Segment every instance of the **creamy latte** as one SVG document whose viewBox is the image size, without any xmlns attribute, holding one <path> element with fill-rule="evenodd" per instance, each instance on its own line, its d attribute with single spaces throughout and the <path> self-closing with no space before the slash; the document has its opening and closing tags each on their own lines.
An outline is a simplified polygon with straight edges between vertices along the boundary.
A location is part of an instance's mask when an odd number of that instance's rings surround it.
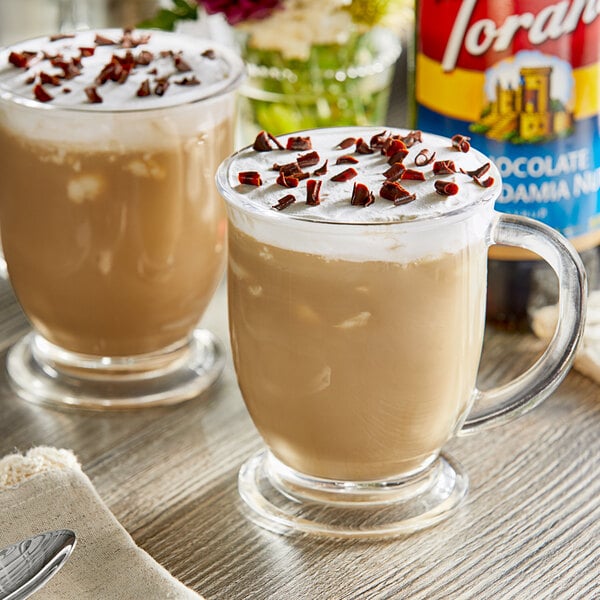
<svg viewBox="0 0 600 600">
<path fill-rule="evenodd" d="M 241 65 L 237 58 L 200 40 L 158 32 L 108 30 L 27 41 L 0 52 L 0 178 L 2 182 L 0 209 L 2 241 L 12 284 L 20 302 L 36 330 L 56 346 L 75 353 L 115 357 L 152 353 L 185 340 L 200 319 L 220 278 L 224 264 L 226 220 L 213 180 L 216 167 L 233 148 L 233 88 L 241 76 Z"/>
<path fill-rule="evenodd" d="M 463 138 L 452 141 L 415 132 L 355 128 L 304 132 L 300 135 L 258 138 L 253 148 L 241 151 L 220 169 L 218 180 L 229 209 L 229 304 L 232 347 L 239 385 L 252 418 L 272 453 L 286 465 L 306 475 L 345 481 L 363 481 L 390 478 L 418 470 L 431 462 L 454 432 L 471 405 L 483 337 L 486 276 L 487 224 L 499 181 L 496 169 Z M 444 227 L 434 224 L 443 215 Z"/>
</svg>

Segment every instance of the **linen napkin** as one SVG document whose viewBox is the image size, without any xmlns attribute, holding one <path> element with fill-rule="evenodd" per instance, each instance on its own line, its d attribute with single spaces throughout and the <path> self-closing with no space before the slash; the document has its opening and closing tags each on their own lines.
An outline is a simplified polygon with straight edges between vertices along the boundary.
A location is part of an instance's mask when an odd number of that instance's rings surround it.
<svg viewBox="0 0 600 600">
<path fill-rule="evenodd" d="M 589 294 L 587 303 L 586 322 L 582 341 L 576 353 L 574 361 L 573 368 L 600 384 L 600 291 L 594 291 Z M 535 335 L 545 341 L 549 341 L 553 335 L 558 318 L 558 305 L 552 305 L 541 308 L 532 314 L 532 328 Z"/>
<path fill-rule="evenodd" d="M 77 544 L 71 556 L 60 571 L 35 596 L 36 600 L 161 600 L 165 599 L 202 600 L 200 596 L 179 582 L 137 545 L 108 509 L 83 471 L 75 455 L 69 450 L 46 447 L 36 447 L 24 454 L 12 454 L 0 459 L 0 549 L 35 534 L 55 529 L 70 528 L 77 534 Z"/>
</svg>

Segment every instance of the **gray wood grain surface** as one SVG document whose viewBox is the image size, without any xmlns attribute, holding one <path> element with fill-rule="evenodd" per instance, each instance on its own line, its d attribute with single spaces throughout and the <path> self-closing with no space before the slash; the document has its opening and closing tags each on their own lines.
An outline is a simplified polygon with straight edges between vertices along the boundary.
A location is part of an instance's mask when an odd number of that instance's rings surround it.
<svg viewBox="0 0 600 600">
<path fill-rule="evenodd" d="M 65 412 L 33 406 L 17 398 L 9 387 L 4 372 L 0 376 L 0 455 L 42 444 L 73 449 L 104 501 L 140 546 L 187 584 L 211 600 L 344 600 L 501 598 L 506 599 L 600 599 L 600 387 L 573 371 L 554 395 L 534 411 L 508 426 L 451 442 L 448 449 L 465 466 L 471 481 L 467 500 L 450 520 L 423 532 L 388 542 L 336 542 L 304 537 L 288 538 L 265 532 L 247 521 L 241 511 L 235 482 L 241 462 L 262 445 L 243 405 L 230 360 L 221 381 L 206 395 L 178 406 L 120 414 Z M 488 331 L 480 376 L 481 388 L 519 374 L 538 356 L 543 346 L 531 336 Z M 7 283 L 0 281 L 0 336 L 2 352 L 28 327 Z M 221 286 L 203 321 L 227 343 L 225 289 Z"/>
</svg>

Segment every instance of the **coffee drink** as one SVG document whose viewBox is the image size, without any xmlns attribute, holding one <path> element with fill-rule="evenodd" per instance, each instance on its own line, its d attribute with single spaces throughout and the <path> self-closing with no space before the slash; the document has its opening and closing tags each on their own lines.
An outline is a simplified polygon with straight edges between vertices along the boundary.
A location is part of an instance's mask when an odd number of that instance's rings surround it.
<svg viewBox="0 0 600 600">
<path fill-rule="evenodd" d="M 278 148 L 266 137 L 273 149 L 265 152 L 263 139 L 234 157 L 221 174 L 221 187 L 229 204 L 229 295 L 231 340 L 238 381 L 252 419 L 274 456 L 287 466 L 308 476 L 345 481 L 381 480 L 415 472 L 429 465 L 463 420 L 471 406 L 483 340 L 487 250 L 486 225 L 492 207 L 486 204 L 461 217 L 461 208 L 497 193 L 499 178 L 487 159 L 472 149 L 455 147 L 446 139 L 402 131 L 363 131 L 362 139 L 346 138 L 347 130 L 311 131 L 278 140 L 286 148 L 305 148 L 302 152 Z M 445 228 L 427 229 L 427 224 L 443 216 L 449 221 Z M 282 173 L 299 180 L 297 187 L 283 187 Z M 310 169 L 288 166 L 296 162 L 307 164 L 309 154 L 314 165 Z M 280 202 L 287 196 L 294 196 L 294 202 Z M 308 180 L 300 173 L 310 171 Z"/>
<path fill-rule="evenodd" d="M 238 151 L 219 167 L 216 184 L 227 203 L 229 223 L 228 291 L 231 346 L 240 389 L 252 419 L 267 446 L 247 459 L 239 470 L 238 489 L 247 516 L 254 523 L 276 533 L 364 539 L 404 535 L 440 522 L 460 506 L 469 482 L 461 466 L 443 449 L 451 438 L 507 422 L 543 402 L 565 375 L 583 330 L 586 288 L 584 270 L 576 251 L 558 233 L 536 221 L 493 211 L 502 186 L 498 171 L 486 157 L 470 147 L 470 139 L 458 133 L 450 139 L 415 131 L 349 127 L 308 131 L 278 137 L 260 131 L 251 147 Z M 557 272 L 561 293 L 558 327 L 544 354 L 520 378 L 484 391 L 475 386 L 484 330 L 487 249 L 494 244 L 515 246 L 535 252 Z"/>
<path fill-rule="evenodd" d="M 112 357 L 153 353 L 186 339 L 202 315 L 222 274 L 225 252 L 226 216 L 213 182 L 214 171 L 233 146 L 232 116 L 233 96 L 227 93 L 240 70 L 232 58 L 201 41 L 169 34 L 111 30 L 27 41 L 0 54 L 0 94 L 4 99 L 0 107 L 0 180 L 2 184 L 0 207 L 2 241 L 12 284 L 19 300 L 36 330 L 52 343 L 71 352 Z"/>
</svg>

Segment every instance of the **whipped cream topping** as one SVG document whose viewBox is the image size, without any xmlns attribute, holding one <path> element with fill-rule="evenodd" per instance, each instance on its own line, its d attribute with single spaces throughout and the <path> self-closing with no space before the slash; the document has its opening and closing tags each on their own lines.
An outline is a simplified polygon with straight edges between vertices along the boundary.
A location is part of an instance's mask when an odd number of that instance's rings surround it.
<svg viewBox="0 0 600 600">
<path fill-rule="evenodd" d="M 0 96 L 19 102 L 34 102 L 40 105 L 91 111 L 130 111 L 159 108 L 188 103 L 220 95 L 236 85 L 241 79 L 244 71 L 241 59 L 226 47 L 196 37 L 159 31 L 133 30 L 128 36 L 135 46 L 128 49 L 122 29 L 80 31 L 73 36 L 53 40 L 47 36 L 22 42 L 0 51 Z M 124 59 L 129 51 L 136 60 L 145 53 L 145 58 L 152 57 L 147 65 L 143 59 L 137 63 L 123 83 L 109 80 L 102 84 L 97 83 L 97 77 L 114 56 Z M 64 78 L 64 69 L 51 63 L 50 58 L 58 56 L 59 61 L 67 62 L 80 59 L 79 74 L 71 78 Z M 39 101 L 33 91 L 38 84 L 53 98 L 43 102 Z M 12 53 L 14 59 L 24 54 L 27 58 L 27 68 L 21 68 L 10 62 Z M 94 87 L 103 102 L 92 102 L 85 90 Z M 147 79 L 150 92 L 147 96 L 138 96 L 138 90 Z M 161 80 L 168 80 L 168 86 L 162 95 L 155 90 Z M 41 82 L 42 72 L 48 79 L 58 77 L 57 85 Z M 115 44 L 97 44 L 97 35 Z M 81 48 L 94 50 L 92 55 L 82 52 Z"/>
<path fill-rule="evenodd" d="M 457 211 L 478 202 L 494 199 L 500 192 L 501 178 L 496 168 L 486 156 L 472 148 L 466 153 L 456 149 L 448 138 L 422 133 L 422 140 L 408 148 L 408 154 L 402 162 L 406 168 L 423 173 L 424 181 L 402 179 L 397 182 L 415 197 L 414 201 L 399 205 L 380 197 L 379 193 L 386 178 L 384 174 L 390 167 L 387 157 L 376 148 L 372 154 L 359 154 L 353 145 L 345 149 L 338 146 L 346 138 L 363 139 L 368 145 L 372 136 L 385 131 L 387 135 L 407 136 L 410 131 L 391 128 L 356 128 L 313 130 L 279 137 L 280 142 L 285 148 L 290 137 L 310 137 L 312 149 L 303 151 L 277 150 L 259 152 L 250 147 L 241 150 L 222 166 L 219 176 L 220 184 L 228 200 L 252 211 L 276 213 L 285 218 L 346 223 L 385 223 L 421 219 L 426 219 Z M 297 188 L 285 188 L 277 183 L 279 172 L 272 167 L 296 161 L 298 157 L 316 150 L 319 156 L 318 164 L 306 169 L 312 179 L 322 181 L 320 205 L 312 206 L 306 204 L 306 179 L 300 181 Z M 365 184 L 375 197 L 375 202 L 369 206 L 355 206 L 350 203 L 355 182 Z M 471 171 L 487 163 L 491 166 L 481 179 L 493 178 L 493 184 L 485 189 L 469 175 L 459 170 Z M 439 180 L 457 183 L 459 193 L 445 197 L 437 192 L 434 183 Z M 457 173 L 436 175 L 433 171 L 434 161 L 454 161 Z M 239 173 L 256 171 L 261 175 L 262 185 L 256 186 L 239 183 Z M 414 159 L 423 150 L 435 153 L 434 159 L 426 166 L 417 166 Z M 283 211 L 277 211 L 272 208 L 280 199 L 291 193 L 297 200 Z M 344 182 L 332 181 L 332 177 L 349 168 L 355 169 L 358 175 Z M 312 175 L 327 160 L 327 173 L 321 176 Z M 358 162 L 336 164 L 339 158 L 349 155 Z"/>
<path fill-rule="evenodd" d="M 387 157 L 377 149 L 371 154 L 359 154 L 353 146 L 343 149 L 338 145 L 347 138 L 361 138 L 369 144 L 371 137 L 382 132 L 383 128 L 348 127 L 306 131 L 278 137 L 279 142 L 286 148 L 289 137 L 310 137 L 312 150 L 294 151 L 277 149 L 259 152 L 250 147 L 239 151 L 222 164 L 217 174 L 217 184 L 228 205 L 230 220 L 234 226 L 261 242 L 294 251 L 319 255 L 329 259 L 360 261 L 378 260 L 405 263 L 460 251 L 469 245 L 485 252 L 493 211 L 493 202 L 501 190 L 501 178 L 496 168 L 485 155 L 473 149 L 463 153 L 455 148 L 449 139 L 430 134 L 422 134 L 422 141 L 414 144 L 403 161 L 406 168 L 423 173 L 424 180 L 398 180 L 399 184 L 415 196 L 414 200 L 400 205 L 381 197 L 379 192 L 387 177 L 383 174 L 390 167 Z M 286 188 L 277 183 L 279 172 L 272 167 L 293 162 L 297 157 L 315 151 L 319 154 L 319 163 L 304 170 L 311 174 L 309 179 L 322 181 L 319 205 L 306 205 L 308 179 L 300 180 L 298 187 Z M 370 206 L 351 205 L 353 186 L 357 182 L 365 185 L 373 193 L 374 201 Z M 459 171 L 471 171 L 489 163 L 489 170 L 479 179 L 493 178 L 490 187 L 480 186 L 471 175 Z M 451 182 L 459 186 L 456 195 L 443 196 L 436 191 L 435 181 Z M 434 174 L 433 162 L 453 160 L 457 173 Z M 415 166 L 415 158 L 424 149 L 436 153 L 433 161 L 423 166 Z M 263 183 L 259 186 L 240 183 L 240 173 L 258 173 Z M 347 181 L 337 182 L 330 179 L 347 168 L 355 168 L 357 176 Z M 280 211 L 274 208 L 280 199 L 290 194 L 295 197 L 296 201 Z M 335 165 L 338 157 L 351 154 L 358 162 Z M 408 136 L 408 130 L 386 128 L 386 135 Z M 328 160 L 327 174 L 315 176 L 314 171 L 321 167 Z"/>
</svg>

